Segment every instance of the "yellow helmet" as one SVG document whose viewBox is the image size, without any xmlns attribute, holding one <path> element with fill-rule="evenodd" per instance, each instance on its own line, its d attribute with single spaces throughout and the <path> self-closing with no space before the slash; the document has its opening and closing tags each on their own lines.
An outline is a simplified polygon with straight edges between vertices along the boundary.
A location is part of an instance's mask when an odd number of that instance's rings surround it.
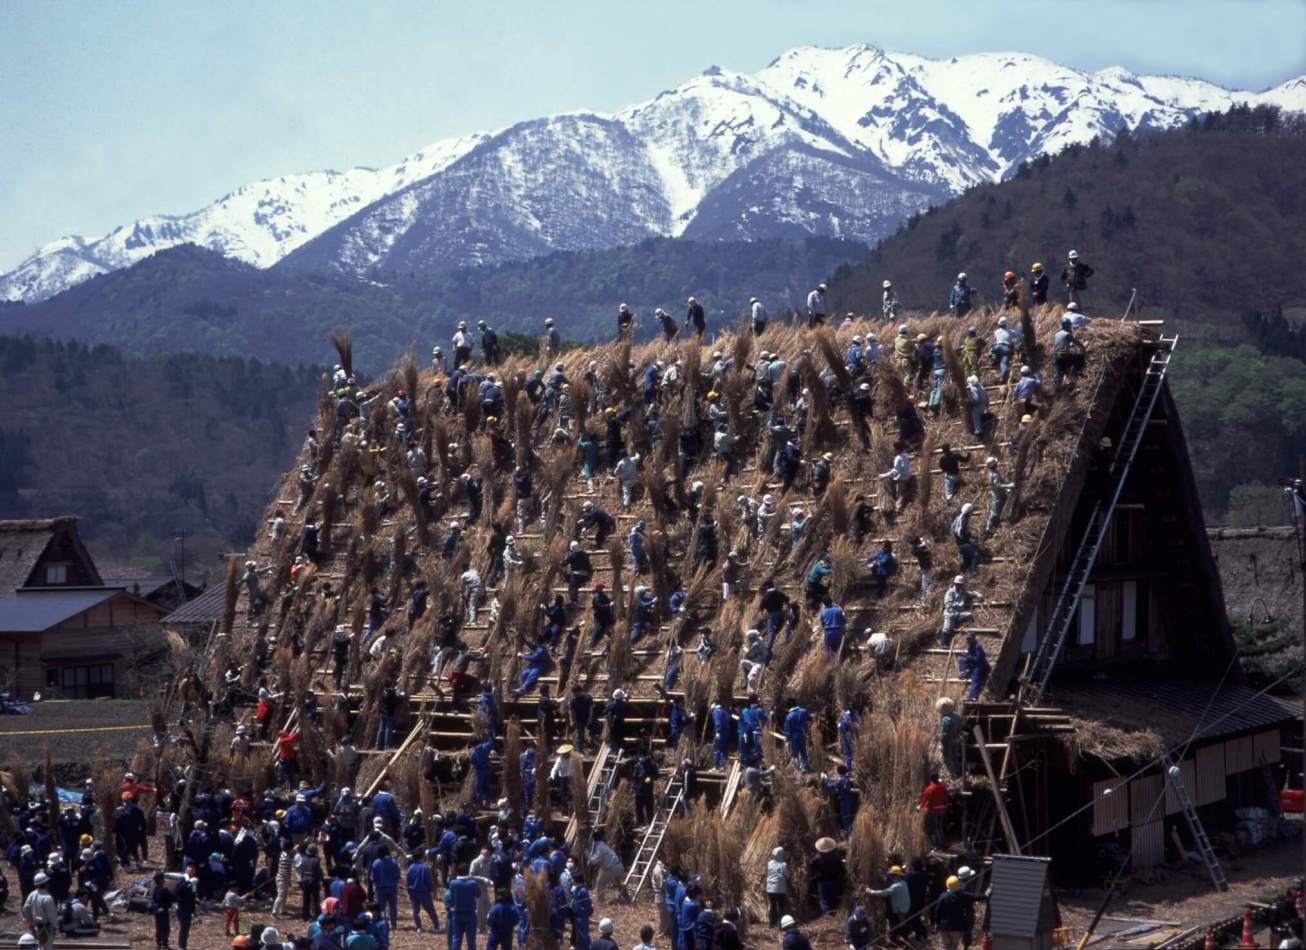
<svg viewBox="0 0 1306 950">
<path fill-rule="evenodd" d="M 713 390 L 707 393 L 707 398 L 710 402 L 720 398 L 720 395 L 717 391 Z"/>
<path fill-rule="evenodd" d="M 1036 262 L 1032 265 L 1031 270 L 1037 273 L 1041 273 L 1044 269 L 1042 263 Z"/>
<path fill-rule="evenodd" d="M 957 876 L 953 875 L 946 879 L 945 885 L 948 890 L 952 890 L 957 889 L 960 885 L 960 880 Z"/>
</svg>

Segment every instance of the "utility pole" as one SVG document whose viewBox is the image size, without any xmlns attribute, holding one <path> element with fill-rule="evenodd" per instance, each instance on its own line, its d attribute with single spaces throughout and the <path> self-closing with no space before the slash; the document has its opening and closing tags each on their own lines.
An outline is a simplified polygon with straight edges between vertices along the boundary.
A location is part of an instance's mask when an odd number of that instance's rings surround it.
<svg viewBox="0 0 1306 950">
<path fill-rule="evenodd" d="M 179 534 L 175 541 L 180 547 L 180 551 L 179 558 L 180 562 L 179 577 L 179 592 L 182 603 L 188 602 L 188 597 L 186 587 L 185 535 L 183 529 Z"/>
</svg>

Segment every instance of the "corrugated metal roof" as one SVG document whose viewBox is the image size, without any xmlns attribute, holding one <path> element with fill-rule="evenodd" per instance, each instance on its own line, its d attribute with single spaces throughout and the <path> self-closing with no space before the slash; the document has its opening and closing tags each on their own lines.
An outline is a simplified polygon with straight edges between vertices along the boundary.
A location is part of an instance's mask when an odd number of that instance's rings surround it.
<svg viewBox="0 0 1306 950">
<path fill-rule="evenodd" d="M 1226 684 L 1216 695 L 1216 682 L 1172 679 L 1159 676 L 1145 679 L 1115 677 L 1058 686 L 1055 691 L 1055 705 L 1075 715 L 1102 721 L 1120 728 L 1156 731 L 1169 743 L 1187 742 L 1191 737 L 1198 741 L 1263 728 L 1301 715 L 1301 705 L 1242 686 Z"/>
<path fill-rule="evenodd" d="M 162 619 L 162 624 L 180 624 L 211 623 L 221 619 L 225 608 L 225 585 L 213 584 L 201 594 Z"/>
<path fill-rule="evenodd" d="M 990 931 L 994 937 L 1001 936 L 1032 938 L 1038 933 L 1040 915 L 1051 858 L 1008 855 L 994 855 L 992 865 L 991 888 L 989 901 L 990 915 Z"/>
<path fill-rule="evenodd" d="M 45 589 L 39 590 L 20 590 L 9 596 L 0 598 L 0 633 L 34 633 L 46 630 L 122 593 L 121 589 L 91 588 L 72 590 Z"/>
</svg>

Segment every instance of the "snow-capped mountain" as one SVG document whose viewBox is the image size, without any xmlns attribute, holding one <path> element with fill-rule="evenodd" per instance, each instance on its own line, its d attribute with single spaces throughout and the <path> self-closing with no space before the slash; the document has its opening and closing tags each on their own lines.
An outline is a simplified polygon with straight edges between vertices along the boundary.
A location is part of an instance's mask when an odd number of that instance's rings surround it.
<svg viewBox="0 0 1306 950">
<path fill-rule="evenodd" d="M 547 251 L 621 246 L 655 235 L 729 239 L 825 234 L 874 243 L 912 212 L 982 182 L 1003 178 L 1028 159 L 1120 130 L 1174 128 L 1194 115 L 1240 104 L 1267 104 L 1306 112 L 1306 76 L 1260 93 L 1231 91 L 1198 79 L 1135 75 L 1119 67 L 1088 74 L 1022 53 L 975 54 L 941 61 L 854 45 L 845 49 L 797 48 L 752 76 L 713 67 L 673 90 L 610 115 L 577 112 L 523 122 L 498 132 L 442 141 L 390 168 L 299 174 L 249 185 L 188 216 L 149 216 L 92 241 L 74 236 L 50 243 L 0 279 L 0 299 L 42 299 L 98 273 L 128 265 L 165 247 L 192 242 L 260 267 L 328 269 L 359 276 L 369 270 L 430 271 L 530 257 Z"/>
</svg>

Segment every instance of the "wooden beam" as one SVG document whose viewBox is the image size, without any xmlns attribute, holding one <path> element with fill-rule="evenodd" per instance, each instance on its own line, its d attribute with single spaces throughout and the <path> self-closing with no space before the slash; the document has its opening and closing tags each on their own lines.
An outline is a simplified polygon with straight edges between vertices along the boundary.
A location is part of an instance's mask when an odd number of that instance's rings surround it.
<svg viewBox="0 0 1306 950">
<path fill-rule="evenodd" d="M 412 729 L 401 745 L 396 749 L 385 766 L 369 785 L 363 793 L 363 797 L 368 797 L 374 794 L 386 777 L 389 771 L 397 762 L 399 758 L 407 749 L 416 737 L 429 729 L 427 717 L 424 713 L 419 716 Z"/>
<path fill-rule="evenodd" d="M 990 783 L 998 817 L 1013 853 L 1019 856 L 1021 852 L 1020 846 L 1009 816 L 1000 786 L 988 752 L 982 728 L 977 724 L 973 730 L 981 760 Z"/>
</svg>

